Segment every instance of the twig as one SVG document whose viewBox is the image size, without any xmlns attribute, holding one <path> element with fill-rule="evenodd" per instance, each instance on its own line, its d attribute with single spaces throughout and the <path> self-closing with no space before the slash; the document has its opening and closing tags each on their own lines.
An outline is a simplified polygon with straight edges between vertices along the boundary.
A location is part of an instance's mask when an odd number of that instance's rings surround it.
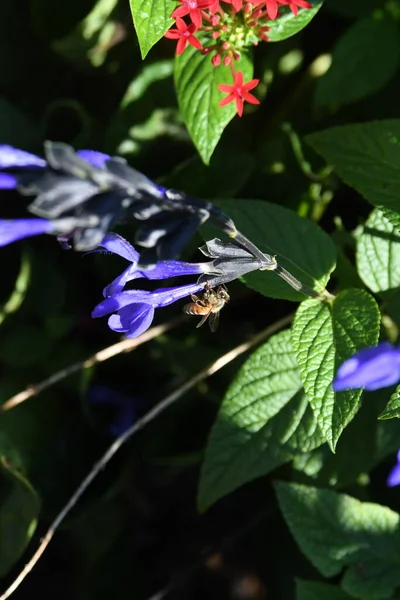
<svg viewBox="0 0 400 600">
<path fill-rule="evenodd" d="M 84 361 L 77 362 L 55 373 L 45 380 L 38 384 L 34 384 L 13 396 L 0 406 L 0 412 L 11 409 L 33 396 L 37 395 L 46 389 L 54 385 L 65 378 L 83 369 L 90 368 L 98 363 L 103 362 L 120 354 L 130 352 L 139 346 L 155 338 L 185 321 L 185 317 L 178 317 L 166 323 L 151 328 L 135 339 L 126 339 L 101 350 Z"/>
<path fill-rule="evenodd" d="M 49 544 L 59 526 L 97 476 L 106 466 L 122 445 L 136 433 L 183 396 L 184 394 L 203 380 L 212 375 L 236 358 L 266 338 L 283 328 L 291 322 L 294 315 L 290 314 L 272 324 L 246 342 L 241 344 L 222 356 L 205 369 L 201 371 L 176 390 L 163 399 L 124 433 L 117 438 L 101 458 L 94 465 L 92 469 L 77 489 L 50 526 L 46 534 L 42 539 L 37 550 L 8 589 L 0 596 L 0 600 L 5 600 L 10 597 L 23 581 L 37 563 Z"/>
</svg>

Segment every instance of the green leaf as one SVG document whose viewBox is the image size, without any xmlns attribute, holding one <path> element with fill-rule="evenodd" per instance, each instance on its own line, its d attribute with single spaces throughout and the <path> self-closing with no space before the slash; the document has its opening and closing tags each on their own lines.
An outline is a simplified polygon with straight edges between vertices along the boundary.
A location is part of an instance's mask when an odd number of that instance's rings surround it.
<svg viewBox="0 0 400 600">
<path fill-rule="evenodd" d="M 133 20 L 138 39 L 142 57 L 144 59 L 152 47 L 159 41 L 174 22 L 170 16 L 176 6 L 175 0 L 130 0 L 130 6 Z"/>
<path fill-rule="evenodd" d="M 378 12 L 358 21 L 339 38 L 333 49 L 332 56 L 332 63 L 328 71 L 317 82 L 315 101 L 317 107 L 336 104 L 343 105 L 360 100 L 381 89 L 395 74 L 399 66 L 400 58 L 400 38 L 395 21 L 381 12 Z"/>
<path fill-rule="evenodd" d="M 376 301 L 363 290 L 351 289 L 340 293 L 331 304 L 314 300 L 305 301 L 300 306 L 295 317 L 292 330 L 292 341 L 297 357 L 304 386 L 318 423 L 333 451 L 345 426 L 352 420 L 358 409 L 362 389 L 335 393 L 331 385 L 338 367 L 361 348 L 376 345 L 379 335 L 380 313 Z"/>
<path fill-rule="evenodd" d="M 290 331 L 285 331 L 276 335 L 252 354 L 242 367 L 226 394 L 210 436 L 201 473 L 199 495 L 199 507 L 204 510 L 218 499 L 247 482 L 266 474 L 282 463 L 287 462 L 295 453 L 308 451 L 320 445 L 323 440 L 303 391 L 297 364 L 290 341 Z"/>
<path fill-rule="evenodd" d="M 323 583 L 311 581 L 296 580 L 296 600 L 351 600 L 351 596 L 344 592 L 339 586 Z"/>
<path fill-rule="evenodd" d="M 378 418 L 381 420 L 384 420 L 396 418 L 400 418 L 400 386 L 397 386 L 396 391 L 392 394 L 388 403 L 385 408 L 379 416 Z"/>
<path fill-rule="evenodd" d="M 360 276 L 364 283 L 374 292 L 380 292 L 394 289 L 400 286 L 400 234 L 377 208 L 370 215 L 364 226 L 362 234 L 358 237 L 356 254 L 357 258 L 357 268 Z"/>
<path fill-rule="evenodd" d="M 288 8 L 286 13 L 274 21 L 269 21 L 268 26 L 270 29 L 268 33 L 269 41 L 272 42 L 278 42 L 286 39 L 298 33 L 307 26 L 317 13 L 322 6 L 324 2 L 312 0 L 312 9 L 300 9 L 296 17 Z"/>
<path fill-rule="evenodd" d="M 360 193 L 371 203 L 378 208 L 382 206 L 399 212 L 400 182 L 400 120 L 389 119 L 365 123 L 336 127 L 306 136 L 306 141 L 328 162 L 334 166 L 337 173 L 343 181 L 354 188 Z"/>
<path fill-rule="evenodd" d="M 217 67 L 213 67 L 210 55 L 204 55 L 190 45 L 180 56 L 176 56 L 175 63 L 175 83 L 180 111 L 192 139 L 204 163 L 209 164 L 211 156 L 225 128 L 236 114 L 236 107 L 234 102 L 222 107 L 218 106 L 219 102 L 226 96 L 216 88 L 220 84 L 232 84 L 231 70 L 222 64 Z M 251 80 L 253 73 L 253 65 L 250 58 L 243 53 L 240 60 L 235 62 L 235 69 L 243 72 L 245 82 Z"/>
<path fill-rule="evenodd" d="M 382 212 L 385 218 L 391 223 L 393 227 L 396 231 L 400 231 L 400 212 L 390 210 L 383 207 L 382 208 Z"/>
<path fill-rule="evenodd" d="M 15 281 L 14 288 L 11 294 L 4 304 L 0 308 L 0 326 L 7 317 L 18 310 L 25 299 L 29 286 L 31 278 L 31 266 L 30 257 L 26 254 L 22 254 L 21 259 L 21 263 L 19 272 Z"/>
<path fill-rule="evenodd" d="M 320 292 L 324 289 L 335 266 L 336 260 L 336 249 L 330 237 L 317 225 L 312 221 L 298 215 L 293 211 L 272 203 L 253 200 L 221 200 L 216 203 L 234 220 L 239 230 L 251 239 L 262 251 L 276 256 L 278 263 L 284 267 L 304 284 Z M 304 300 L 304 295 L 296 291 L 273 272 L 257 271 L 245 276 L 243 280 L 249 287 L 269 297 L 297 301 Z"/>
<path fill-rule="evenodd" d="M 4 577 L 23 553 L 36 528 L 40 504 L 37 496 L 27 480 L 15 470 L 0 448 L 0 530 L 1 534 L 0 555 L 0 577 Z"/>
<path fill-rule="evenodd" d="M 332 577 L 340 574 L 345 569 L 341 587 L 349 594 L 361 598 L 382 598 L 391 597 L 395 589 L 400 583 L 400 544 L 399 515 L 388 508 L 377 504 L 362 502 L 347 495 L 297 484 L 276 482 L 276 490 L 279 503 L 286 521 L 298 545 L 306 556 L 324 577 Z"/>
</svg>

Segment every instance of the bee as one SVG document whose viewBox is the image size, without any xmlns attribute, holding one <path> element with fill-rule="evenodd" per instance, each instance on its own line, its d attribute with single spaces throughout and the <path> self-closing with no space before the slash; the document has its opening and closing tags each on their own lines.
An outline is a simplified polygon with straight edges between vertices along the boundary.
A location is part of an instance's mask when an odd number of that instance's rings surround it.
<svg viewBox="0 0 400 600">
<path fill-rule="evenodd" d="M 214 289 L 212 289 L 208 281 L 205 286 L 204 291 L 201 296 L 191 295 L 192 302 L 187 304 L 183 307 L 183 311 L 187 314 L 194 315 L 202 315 L 202 318 L 198 324 L 197 329 L 201 326 L 208 320 L 211 332 L 215 332 L 218 326 L 219 322 L 220 311 L 230 299 L 227 288 L 223 284 Z"/>
</svg>

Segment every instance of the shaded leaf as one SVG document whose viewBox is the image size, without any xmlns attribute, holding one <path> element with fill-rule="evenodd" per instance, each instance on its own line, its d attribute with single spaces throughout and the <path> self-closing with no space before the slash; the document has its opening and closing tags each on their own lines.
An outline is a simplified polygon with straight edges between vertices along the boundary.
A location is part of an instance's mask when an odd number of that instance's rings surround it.
<svg viewBox="0 0 400 600">
<path fill-rule="evenodd" d="M 345 183 L 353 187 L 367 199 L 370 203 L 379 208 L 384 207 L 398 212 L 399 208 L 398 198 L 400 197 L 400 120 L 390 119 L 336 127 L 306 136 L 306 140 L 326 161 L 334 166 L 337 173 Z"/>
<path fill-rule="evenodd" d="M 276 490 L 279 503 L 286 521 L 298 545 L 306 556 L 325 578 L 339 575 L 342 569 L 346 568 L 342 581 L 342 588 L 352 596 L 360 598 L 389 598 L 400 583 L 400 544 L 399 515 L 388 508 L 377 504 L 362 502 L 347 495 L 297 484 L 276 482 Z"/>
<path fill-rule="evenodd" d="M 26 479 L 18 473 L 0 448 L 0 530 L 1 534 L 0 553 L 0 577 L 5 576 L 10 569 L 21 556 L 35 531 L 40 504 L 37 495 Z"/>
<path fill-rule="evenodd" d="M 351 600 L 351 597 L 338 586 L 325 583 L 301 580 L 296 580 L 296 600 Z"/>
<path fill-rule="evenodd" d="M 391 396 L 389 401 L 387 405 L 378 418 L 381 420 L 384 420 L 396 418 L 400 418 L 400 386 L 398 386 L 395 391 Z"/>
<path fill-rule="evenodd" d="M 398 68 L 400 60 L 400 38 L 395 21 L 382 13 L 376 13 L 358 21 L 341 36 L 333 48 L 332 57 L 332 64 L 328 70 L 317 82 L 315 101 L 317 106 L 333 105 L 337 104 L 341 105 L 361 100 L 382 88 L 395 74 Z"/>
<path fill-rule="evenodd" d="M 359 349 L 375 345 L 379 336 L 380 312 L 375 300 L 363 290 L 351 289 L 343 292 L 336 297 L 332 305 L 315 300 L 308 300 L 301 304 L 294 319 L 292 331 L 292 341 L 296 354 L 304 387 L 320 427 L 333 451 L 345 426 L 351 421 L 358 409 L 362 389 L 334 393 L 332 383 L 338 367 Z"/>
</svg>

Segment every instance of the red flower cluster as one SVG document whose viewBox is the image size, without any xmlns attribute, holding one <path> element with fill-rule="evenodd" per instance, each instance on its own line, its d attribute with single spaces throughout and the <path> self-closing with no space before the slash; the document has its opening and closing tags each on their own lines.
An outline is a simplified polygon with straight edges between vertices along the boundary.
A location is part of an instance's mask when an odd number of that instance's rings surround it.
<svg viewBox="0 0 400 600">
<path fill-rule="evenodd" d="M 204 54 L 212 54 L 211 61 L 216 68 L 222 61 L 225 66 L 229 66 L 234 80 L 233 85 L 225 84 L 217 86 L 219 90 L 228 94 L 218 105 L 223 106 L 235 100 L 238 115 L 242 117 L 244 100 L 254 104 L 260 103 L 249 91 L 259 83 L 257 79 L 244 83 L 243 72 L 235 72 L 233 61 L 238 60 L 243 52 L 252 45 L 256 45 L 261 41 L 268 41 L 268 22 L 276 19 L 279 15 L 279 9 L 283 6 L 288 6 L 294 15 L 298 15 L 298 8 L 311 8 L 311 4 L 305 0 L 179 0 L 179 5 L 170 16 L 176 19 L 176 28 L 168 31 L 164 37 L 177 40 L 177 54 L 181 55 L 188 44 L 199 50 Z M 202 32 L 203 45 L 196 36 L 197 32 Z M 189 17 L 190 23 L 186 22 L 182 17 Z"/>
</svg>

